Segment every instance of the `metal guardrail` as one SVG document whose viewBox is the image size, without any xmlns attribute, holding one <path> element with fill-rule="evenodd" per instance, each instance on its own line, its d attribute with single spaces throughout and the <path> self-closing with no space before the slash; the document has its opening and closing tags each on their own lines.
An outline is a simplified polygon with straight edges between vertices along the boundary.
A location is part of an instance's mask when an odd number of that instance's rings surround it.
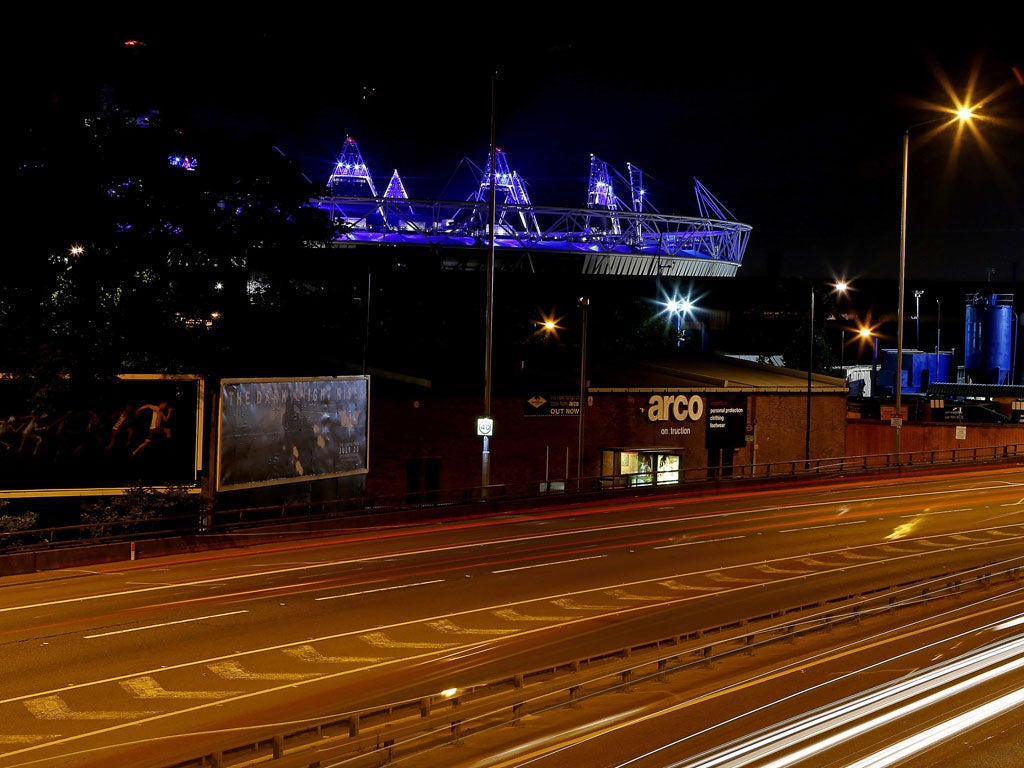
<svg viewBox="0 0 1024 768">
<path fill-rule="evenodd" d="M 252 507 L 210 509 L 204 512 L 139 520 L 124 519 L 0 532 L 0 553 L 28 552 L 59 547 L 103 544 L 150 538 L 181 536 L 210 536 L 270 525 L 312 525 L 322 520 L 366 520 L 369 516 L 401 514 L 405 520 L 434 517 L 448 510 L 453 514 L 482 514 L 525 503 L 535 507 L 601 498 L 611 492 L 638 494 L 674 493 L 699 485 L 795 480 L 957 465 L 984 465 L 1024 459 L 1024 443 L 982 447 L 904 452 L 897 456 L 889 453 L 766 463 L 679 469 L 675 482 L 656 482 L 656 475 L 644 476 L 651 480 L 638 482 L 637 476 L 625 475 L 534 481 L 412 493 L 390 496 L 360 497 Z"/>
<path fill-rule="evenodd" d="M 578 706 L 581 701 L 651 680 L 663 681 L 668 675 L 710 664 L 713 660 L 754 652 L 757 647 L 835 628 L 844 623 L 858 623 L 873 615 L 893 612 L 964 594 L 968 589 L 990 590 L 1000 578 L 1012 593 L 1021 591 L 1022 558 L 995 565 L 938 575 L 782 609 L 717 626 L 707 627 L 583 658 L 573 658 L 466 689 L 449 696 L 430 696 L 391 703 L 371 710 L 355 711 L 286 731 L 280 731 L 170 765 L 165 768 L 237 768 L 276 761 L 314 748 L 348 746 L 352 757 L 345 765 L 383 766 L 396 758 L 449 744 L 495 728 L 516 725 L 522 718 L 569 706 Z M 533 680 L 540 690 L 527 696 L 525 688 Z M 304 763 L 300 756 L 289 765 Z"/>
</svg>

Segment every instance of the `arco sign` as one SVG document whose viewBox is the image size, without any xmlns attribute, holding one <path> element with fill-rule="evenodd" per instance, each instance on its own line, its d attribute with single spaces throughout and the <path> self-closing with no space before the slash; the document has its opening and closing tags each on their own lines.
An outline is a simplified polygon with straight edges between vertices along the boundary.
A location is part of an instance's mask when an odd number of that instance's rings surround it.
<svg viewBox="0 0 1024 768">
<path fill-rule="evenodd" d="M 649 422 L 671 421 L 699 421 L 703 416 L 705 407 L 703 398 L 698 395 L 653 395 L 649 398 L 646 417 Z"/>
</svg>

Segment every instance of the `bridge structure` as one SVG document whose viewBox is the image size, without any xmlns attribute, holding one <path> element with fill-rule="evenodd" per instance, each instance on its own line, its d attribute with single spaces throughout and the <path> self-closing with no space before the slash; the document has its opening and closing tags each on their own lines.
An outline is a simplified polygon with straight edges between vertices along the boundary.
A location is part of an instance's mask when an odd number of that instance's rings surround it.
<svg viewBox="0 0 1024 768">
<path fill-rule="evenodd" d="M 361 244 L 427 246 L 447 254 L 443 262 L 450 269 L 479 269 L 486 260 L 480 255 L 491 247 L 491 224 L 493 220 L 493 248 L 504 267 L 544 272 L 545 262 L 573 258 L 582 274 L 724 277 L 734 276 L 740 268 L 752 227 L 740 222 L 695 177 L 694 186 L 699 217 L 659 214 L 647 200 L 641 170 L 629 163 L 627 179 L 610 169 L 604 161 L 592 155 L 586 208 L 568 208 L 534 204 L 530 199 L 523 179 L 510 167 L 504 150 L 494 149 L 479 175 L 476 187 L 466 200 L 410 199 L 396 168 L 381 195 L 353 137 L 346 137 L 343 150 L 327 182 L 327 194 L 310 200 L 312 205 L 328 213 L 337 229 L 334 246 Z M 630 189 L 626 201 L 616 191 L 616 180 Z"/>
</svg>

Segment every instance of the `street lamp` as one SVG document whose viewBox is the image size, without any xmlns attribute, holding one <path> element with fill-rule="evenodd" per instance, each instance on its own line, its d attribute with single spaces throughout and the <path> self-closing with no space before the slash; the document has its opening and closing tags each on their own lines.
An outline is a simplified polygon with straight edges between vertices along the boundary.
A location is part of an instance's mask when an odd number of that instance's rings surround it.
<svg viewBox="0 0 1024 768">
<path fill-rule="evenodd" d="M 582 314 L 581 329 L 581 350 L 579 396 L 578 429 L 578 447 L 577 488 L 582 490 L 584 439 L 584 416 L 586 401 L 587 340 L 588 331 L 587 326 L 590 301 L 589 297 L 579 297 L 578 302 Z"/>
<path fill-rule="evenodd" d="M 864 339 L 872 339 L 873 343 L 872 365 L 871 384 L 871 390 L 870 397 L 875 398 L 877 391 L 876 385 L 877 383 L 877 368 L 878 346 L 878 339 L 877 335 L 873 334 L 870 328 L 862 327 L 858 334 Z"/>
<path fill-rule="evenodd" d="M 680 348 L 682 341 L 682 332 L 681 319 L 682 313 L 688 309 L 688 302 L 685 303 L 677 299 L 673 298 L 666 303 L 666 309 L 673 318 L 675 335 L 675 346 Z"/>
<path fill-rule="evenodd" d="M 814 355 L 814 327 L 815 297 L 814 282 L 810 283 L 810 312 L 809 355 L 807 371 L 805 434 L 805 469 L 810 469 L 811 414 L 812 374 Z M 833 292 L 847 293 L 849 285 L 844 281 L 839 281 L 833 285 Z"/>
<path fill-rule="evenodd" d="M 671 316 L 676 339 L 675 346 L 681 347 L 685 338 L 685 334 L 683 324 L 684 316 L 688 316 L 697 324 L 700 335 L 698 342 L 700 352 L 704 352 L 706 347 L 706 335 L 704 322 L 696 318 L 695 313 L 698 307 L 690 298 L 682 298 L 674 297 L 664 302 L 665 312 Z M 690 327 L 689 319 L 686 326 Z"/>
<path fill-rule="evenodd" d="M 494 312 L 496 198 L 496 168 L 495 75 L 492 75 L 491 90 L 490 178 L 489 193 L 489 230 L 486 277 L 484 396 L 484 416 L 477 418 L 477 433 L 482 439 L 481 468 L 481 499 L 486 499 L 490 482 L 490 438 L 493 434 L 492 401 L 493 316 Z"/>
<path fill-rule="evenodd" d="M 916 334 L 915 349 L 920 349 L 920 297 L 924 294 L 924 290 L 914 290 L 915 304 L 915 314 L 914 319 L 916 323 Z"/>
<path fill-rule="evenodd" d="M 908 182 L 909 148 L 910 131 L 914 128 L 942 121 L 946 123 L 935 130 L 938 132 L 956 122 L 965 123 L 970 121 L 974 108 L 965 105 L 958 108 L 950 119 L 947 115 L 911 126 L 905 130 L 903 142 L 900 236 L 897 316 L 897 349 L 895 375 L 895 415 L 890 423 L 894 428 L 894 463 L 900 465 L 902 414 L 901 401 L 902 387 L 903 357 L 904 291 L 905 279 Z"/>
</svg>

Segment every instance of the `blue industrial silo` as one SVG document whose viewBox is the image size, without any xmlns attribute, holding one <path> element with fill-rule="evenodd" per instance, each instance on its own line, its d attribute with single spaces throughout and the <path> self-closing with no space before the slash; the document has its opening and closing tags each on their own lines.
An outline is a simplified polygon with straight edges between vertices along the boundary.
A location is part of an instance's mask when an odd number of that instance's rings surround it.
<svg viewBox="0 0 1024 768">
<path fill-rule="evenodd" d="M 1012 383 L 1015 341 L 1015 327 L 1012 294 L 969 294 L 966 298 L 965 325 L 965 352 L 964 365 L 967 382 L 1000 385 Z"/>
</svg>

